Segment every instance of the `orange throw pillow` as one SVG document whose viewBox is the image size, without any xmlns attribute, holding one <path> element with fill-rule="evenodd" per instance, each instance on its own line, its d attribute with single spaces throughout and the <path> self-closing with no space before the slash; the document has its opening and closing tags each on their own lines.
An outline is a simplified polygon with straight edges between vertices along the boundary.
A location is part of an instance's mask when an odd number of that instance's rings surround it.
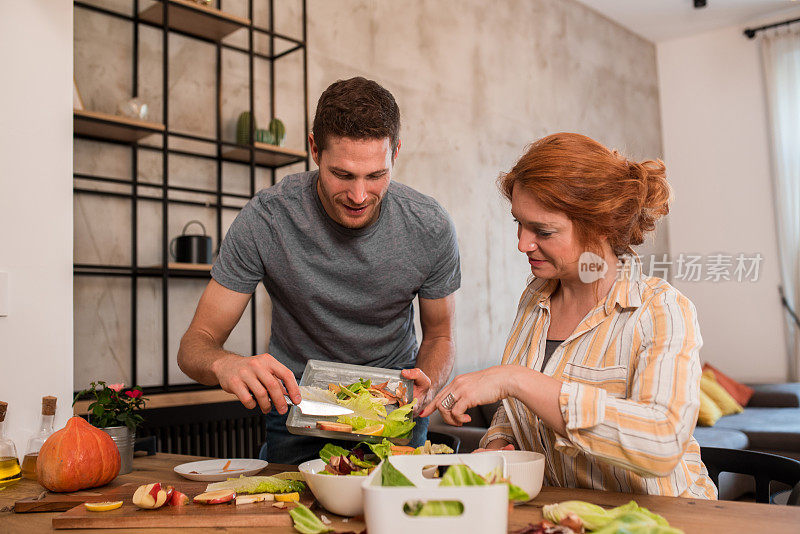
<svg viewBox="0 0 800 534">
<path fill-rule="evenodd" d="M 712 371 L 718 384 L 724 388 L 741 406 L 746 406 L 750 399 L 754 393 L 753 389 L 741 383 L 734 380 L 709 364 L 705 363 L 702 368 L 703 371 L 708 370 Z"/>
</svg>

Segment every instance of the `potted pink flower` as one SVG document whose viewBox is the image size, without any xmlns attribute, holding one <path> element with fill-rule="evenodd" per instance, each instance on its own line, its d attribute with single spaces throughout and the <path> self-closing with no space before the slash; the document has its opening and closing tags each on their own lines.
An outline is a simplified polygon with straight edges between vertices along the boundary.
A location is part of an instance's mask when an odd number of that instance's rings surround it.
<svg viewBox="0 0 800 534">
<path fill-rule="evenodd" d="M 140 387 L 136 386 L 127 389 L 122 383 L 112 384 L 107 384 L 103 381 L 91 382 L 89 388 L 76 393 L 73 403 L 84 398 L 95 400 L 88 407 L 88 419 L 91 424 L 109 434 L 115 442 L 120 452 L 121 462 L 120 474 L 128 473 L 132 471 L 133 452 L 136 428 L 144 421 L 143 417 L 136 412 L 144 408 L 146 400 Z"/>
</svg>

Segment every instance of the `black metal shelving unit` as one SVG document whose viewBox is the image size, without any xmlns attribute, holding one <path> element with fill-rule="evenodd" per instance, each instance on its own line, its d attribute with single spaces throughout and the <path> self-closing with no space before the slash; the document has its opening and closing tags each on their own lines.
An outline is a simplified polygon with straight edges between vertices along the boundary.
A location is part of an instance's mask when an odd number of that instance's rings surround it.
<svg viewBox="0 0 800 534">
<path fill-rule="evenodd" d="M 131 383 L 137 384 L 137 314 L 138 280 L 142 278 L 160 278 L 162 295 L 162 385 L 143 388 L 147 394 L 208 388 L 199 384 L 169 384 L 169 360 L 177 355 L 169 355 L 169 283 L 172 278 L 210 279 L 209 270 L 189 265 L 169 264 L 169 205 L 178 204 L 216 209 L 217 246 L 221 242 L 223 210 L 240 210 L 242 205 L 230 204 L 232 200 L 246 200 L 255 195 L 256 167 L 267 168 L 271 173 L 271 184 L 276 184 L 276 169 L 301 162 L 310 169 L 306 150 L 294 150 L 258 143 L 245 146 L 222 140 L 222 50 L 233 51 L 248 55 L 249 107 L 251 118 L 255 116 L 254 64 L 256 60 L 268 61 L 269 68 L 270 119 L 275 116 L 275 62 L 296 52 L 302 55 L 303 116 L 305 126 L 309 122 L 308 100 L 306 0 L 299 0 L 302 20 L 302 38 L 298 39 L 275 31 L 275 0 L 269 0 L 269 25 L 266 29 L 253 23 L 253 2 L 258 0 L 247 0 L 248 19 L 223 12 L 223 0 L 216 0 L 214 7 L 207 7 L 188 0 L 160 0 L 142 10 L 138 0 L 133 0 L 132 14 L 126 14 L 92 4 L 76 0 L 73 6 L 127 21 L 131 24 L 133 45 L 131 94 L 136 98 L 139 90 L 139 35 L 142 24 L 162 31 L 162 108 L 163 124 L 148 123 L 96 112 L 75 110 L 74 115 L 74 138 L 128 146 L 131 152 L 131 180 L 78 173 L 73 173 L 73 179 L 84 182 L 84 186 L 74 183 L 74 193 L 128 199 L 131 203 L 131 265 L 73 264 L 74 276 L 125 277 L 131 279 Z M 216 46 L 216 138 L 171 129 L 169 122 L 169 36 L 171 32 Z M 160 202 L 162 206 L 162 265 L 142 267 L 138 263 L 138 201 Z M 169 159 L 170 155 L 187 156 L 216 161 L 216 188 L 208 189 L 171 185 L 169 181 Z M 249 195 L 223 192 L 223 165 L 226 161 L 249 165 Z M 160 152 L 162 156 L 162 183 L 141 182 L 138 178 L 138 158 L 140 150 Z M 248 48 L 222 42 L 227 35 L 243 29 L 248 33 Z M 181 139 L 205 144 L 207 151 L 170 147 L 170 139 Z M 195 193 L 213 196 L 214 202 L 170 198 L 170 192 Z M 129 192 L 101 190 L 85 186 L 86 181 L 129 186 Z M 256 354 L 256 303 L 254 294 L 250 304 L 252 353 Z M 255 51 L 254 35 L 268 35 L 269 54 Z M 161 135 L 161 143 L 141 144 L 141 139 Z M 276 40 L 287 42 L 289 47 L 276 54 Z M 250 139 L 255 139 L 255 121 L 251 121 Z"/>
</svg>

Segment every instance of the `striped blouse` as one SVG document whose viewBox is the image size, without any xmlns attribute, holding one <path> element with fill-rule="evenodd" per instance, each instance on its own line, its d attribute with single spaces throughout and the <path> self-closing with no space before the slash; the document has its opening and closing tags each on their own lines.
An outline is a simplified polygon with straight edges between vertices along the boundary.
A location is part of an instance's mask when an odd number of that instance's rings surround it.
<svg viewBox="0 0 800 534">
<path fill-rule="evenodd" d="M 626 256 L 621 260 L 619 274 L 605 301 L 589 312 L 541 370 L 550 320 L 550 298 L 559 281 L 534 278 L 523 293 L 501 363 L 507 365 L 523 365 L 563 381 L 558 402 L 566 425 L 566 439 L 543 424 L 520 400 L 506 397 L 494 417 L 491 427 L 481 441 L 481 447 L 500 437 L 521 449 L 542 452 L 546 457 L 545 483 L 552 486 L 573 487 L 633 493 L 716 499 L 716 489 L 700 459 L 700 447 L 692 435 L 699 410 L 699 382 L 701 373 L 698 353 L 702 343 L 693 303 L 662 279 L 643 276 L 638 258 Z"/>
</svg>

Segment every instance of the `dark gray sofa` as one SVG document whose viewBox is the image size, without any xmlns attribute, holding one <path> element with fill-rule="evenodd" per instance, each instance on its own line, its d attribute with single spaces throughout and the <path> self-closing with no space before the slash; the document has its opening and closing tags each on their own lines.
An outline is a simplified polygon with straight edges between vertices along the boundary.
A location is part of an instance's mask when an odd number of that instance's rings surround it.
<svg viewBox="0 0 800 534">
<path fill-rule="evenodd" d="M 800 459 L 800 383 L 787 383 L 783 384 L 754 385 L 755 393 L 742 413 L 722 417 L 708 430 L 720 432 L 732 430 L 744 433 L 748 439 L 748 449 L 772 453 Z"/>
</svg>

